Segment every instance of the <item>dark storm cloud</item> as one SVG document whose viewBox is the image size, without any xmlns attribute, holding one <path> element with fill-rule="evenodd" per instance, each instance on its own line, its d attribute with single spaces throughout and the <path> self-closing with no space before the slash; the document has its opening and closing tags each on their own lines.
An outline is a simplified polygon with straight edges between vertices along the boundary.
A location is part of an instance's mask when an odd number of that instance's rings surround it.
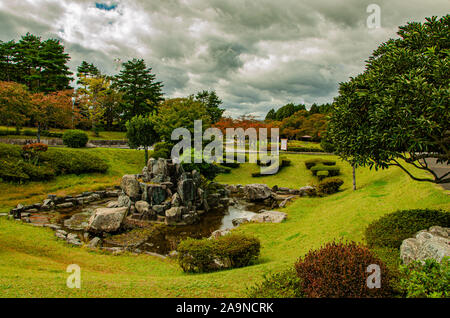
<svg viewBox="0 0 450 318">
<path fill-rule="evenodd" d="M 446 0 L 437 0 L 426 2 L 419 0 L 361 0 L 285 0 L 281 1 L 265 0 L 184 0 L 146 1 L 30 0 L 14 1 L 0 0 L 0 40 L 16 39 L 27 32 L 61 39 L 72 58 L 70 66 L 73 71 L 84 60 L 95 63 L 104 72 L 110 74 L 117 73 L 117 57 L 124 61 L 134 57 L 143 58 L 156 74 L 157 80 L 164 81 L 164 91 L 168 97 L 186 96 L 204 89 L 215 89 L 224 102 L 227 114 L 235 116 L 246 113 L 262 116 L 271 108 L 290 102 L 308 104 L 330 102 L 336 94 L 339 82 L 345 81 L 363 71 L 365 60 L 378 45 L 395 35 L 398 26 L 410 21 L 422 21 L 425 17 L 435 15 L 441 16 L 450 12 L 450 3 Z M 367 28 L 368 4 L 377 3 L 381 9 L 381 28 L 373 30 Z"/>
</svg>

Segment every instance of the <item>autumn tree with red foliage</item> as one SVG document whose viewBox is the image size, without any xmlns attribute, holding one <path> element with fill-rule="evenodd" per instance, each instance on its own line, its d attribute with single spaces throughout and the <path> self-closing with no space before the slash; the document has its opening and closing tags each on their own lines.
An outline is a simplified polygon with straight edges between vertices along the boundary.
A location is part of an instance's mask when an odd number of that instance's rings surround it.
<svg viewBox="0 0 450 318">
<path fill-rule="evenodd" d="M 9 126 L 15 126 L 19 128 L 27 121 L 27 117 L 29 113 L 32 106 L 30 95 L 26 87 L 23 85 L 13 82 L 6 82 L 0 81 L 0 123 Z"/>
</svg>

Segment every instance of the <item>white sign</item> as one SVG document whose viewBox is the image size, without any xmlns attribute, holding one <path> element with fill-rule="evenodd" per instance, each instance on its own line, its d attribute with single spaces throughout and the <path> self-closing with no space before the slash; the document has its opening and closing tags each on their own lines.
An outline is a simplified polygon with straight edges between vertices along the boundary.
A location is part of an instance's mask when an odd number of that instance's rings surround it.
<svg viewBox="0 0 450 318">
<path fill-rule="evenodd" d="M 288 139 L 281 139 L 281 150 L 285 150 L 286 152 L 287 148 L 287 143 Z"/>
</svg>

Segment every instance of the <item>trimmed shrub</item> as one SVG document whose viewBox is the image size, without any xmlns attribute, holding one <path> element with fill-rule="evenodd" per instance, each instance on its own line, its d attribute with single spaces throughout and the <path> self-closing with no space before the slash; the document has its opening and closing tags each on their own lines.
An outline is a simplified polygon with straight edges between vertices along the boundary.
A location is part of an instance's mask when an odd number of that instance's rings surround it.
<svg viewBox="0 0 450 318">
<path fill-rule="evenodd" d="M 247 297 L 252 298 L 300 298 L 304 297 L 301 287 L 300 280 L 297 275 L 295 269 L 290 269 L 282 272 L 266 275 L 263 276 L 263 281 L 254 285 L 250 287 L 246 290 Z"/>
<path fill-rule="evenodd" d="M 188 272 L 207 272 L 220 269 L 219 264 L 223 264 L 223 268 L 233 268 L 247 266 L 260 255 L 260 241 L 256 238 L 251 236 L 239 234 L 230 234 L 213 240 L 207 238 L 199 240 L 189 238 L 184 240 L 179 244 L 177 249 L 178 253 L 178 262 L 183 271 Z"/>
<path fill-rule="evenodd" d="M 187 172 L 191 172 L 195 170 L 199 171 L 206 179 L 210 180 L 214 180 L 215 177 L 220 173 L 222 169 L 217 165 L 215 164 L 211 164 L 204 162 L 200 163 L 182 163 L 182 165 L 183 169 Z"/>
<path fill-rule="evenodd" d="M 327 166 L 332 166 L 336 165 L 336 161 L 323 159 L 319 158 L 315 158 L 315 159 L 306 160 L 305 163 L 306 168 L 309 170 L 313 167 L 320 164 Z"/>
<path fill-rule="evenodd" d="M 30 178 L 23 170 L 22 166 L 20 165 L 20 161 L 15 160 L 11 160 L 11 158 L 0 158 L 0 178 L 5 181 L 12 181 L 17 182 L 24 181 L 28 181 Z"/>
<path fill-rule="evenodd" d="M 79 130 L 67 130 L 63 135 L 63 144 L 71 148 L 80 148 L 85 147 L 89 139 L 87 134 L 83 131 Z"/>
<path fill-rule="evenodd" d="M 307 297 L 315 298 L 320 297 L 358 298 L 363 297 L 387 297 L 391 296 L 393 292 L 390 283 L 390 277 L 389 270 L 382 261 L 378 258 L 366 247 L 355 242 L 345 243 L 340 243 L 332 242 L 317 250 L 311 251 L 297 262 L 295 265 L 296 270 L 301 282 L 301 288 Z M 370 274 L 366 272 L 368 266 L 373 264 L 378 265 L 382 274 L 381 277 L 381 287 L 370 289 L 367 285 L 367 280 Z"/>
<path fill-rule="evenodd" d="M 328 171 L 330 177 L 334 176 L 338 176 L 340 173 L 340 168 L 336 166 L 330 166 L 322 164 L 319 164 L 314 166 L 310 169 L 313 175 L 316 176 L 318 171 Z"/>
<path fill-rule="evenodd" d="M 169 151 L 166 149 L 158 149 L 160 150 L 155 150 L 150 152 L 149 154 L 149 158 L 150 158 L 159 159 L 157 158 L 169 159 L 170 157 L 170 151 Z"/>
<path fill-rule="evenodd" d="M 339 188 L 343 185 L 344 181 L 342 179 L 338 178 L 327 178 L 325 179 L 319 183 L 318 188 L 318 192 L 321 194 L 333 194 L 339 191 Z M 319 171 L 318 173 L 329 172 L 327 171 Z"/>
<path fill-rule="evenodd" d="M 407 266 L 400 266 L 404 275 L 400 282 L 400 286 L 404 294 L 408 298 L 450 298 L 450 258 L 447 257 L 443 259 L 441 263 L 436 262 L 434 259 L 428 259 L 423 262 L 417 261 L 412 263 Z"/>
<path fill-rule="evenodd" d="M 384 247 L 399 248 L 403 240 L 414 236 L 418 231 L 427 229 L 432 226 L 450 227 L 450 213 L 442 210 L 418 209 L 412 210 L 402 210 L 388 214 L 373 222 L 366 228 L 365 235 L 367 244 L 371 247 Z"/>
<path fill-rule="evenodd" d="M 25 174 L 29 176 L 29 180 L 36 181 L 47 181 L 53 179 L 55 176 L 55 172 L 51 167 L 45 166 L 43 165 L 39 166 L 25 162 L 21 162 L 19 165 L 21 169 Z"/>
<path fill-rule="evenodd" d="M 106 172 L 108 168 L 106 161 L 96 155 L 82 151 L 50 148 L 49 151 L 40 154 L 40 161 L 45 163 L 55 169 L 56 174 L 67 174 L 96 173 L 94 172 L 102 173 Z"/>
<path fill-rule="evenodd" d="M 317 176 L 319 180 L 320 181 L 328 177 L 329 176 L 329 172 L 327 171 L 318 171 L 317 174 Z"/>
<path fill-rule="evenodd" d="M 0 130 L 0 136 L 5 136 L 12 135 L 13 133 L 7 130 Z"/>
<path fill-rule="evenodd" d="M 22 134 L 25 136 L 32 137 L 36 137 L 37 134 L 36 131 L 30 130 L 26 129 L 28 130 L 24 130 Z"/>
<path fill-rule="evenodd" d="M 290 146 L 288 145 L 287 151 L 294 152 L 324 152 L 324 150 L 320 148 L 314 148 L 298 146 Z"/>
<path fill-rule="evenodd" d="M 240 164 L 241 163 L 234 161 L 236 162 L 226 162 L 226 158 L 225 157 L 223 161 L 220 165 L 234 169 L 237 168 L 239 168 Z"/>
<path fill-rule="evenodd" d="M 231 173 L 232 168 L 227 167 L 221 164 L 216 165 L 219 167 L 220 171 L 220 173 L 229 174 Z"/>
</svg>

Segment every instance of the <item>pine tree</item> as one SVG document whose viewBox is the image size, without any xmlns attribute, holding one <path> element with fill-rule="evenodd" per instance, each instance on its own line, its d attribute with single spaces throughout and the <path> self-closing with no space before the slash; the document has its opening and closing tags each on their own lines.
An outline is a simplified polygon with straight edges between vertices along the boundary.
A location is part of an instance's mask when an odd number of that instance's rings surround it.
<svg viewBox="0 0 450 318">
<path fill-rule="evenodd" d="M 152 69 L 147 67 L 143 59 L 134 59 L 123 64 L 123 68 L 116 77 L 116 82 L 115 84 L 123 94 L 124 104 L 124 119 L 128 120 L 138 115 L 146 115 L 152 112 L 163 99 L 162 88 L 163 86 L 161 82 L 155 82 L 155 75 L 151 73 Z"/>
<path fill-rule="evenodd" d="M 213 124 L 217 122 L 221 119 L 222 115 L 225 110 L 218 107 L 222 104 L 222 102 L 219 98 L 214 90 L 210 91 L 204 90 L 203 91 L 196 94 L 195 99 L 196 101 L 200 101 L 201 102 L 205 105 L 208 112 L 211 118 L 211 123 Z"/>
</svg>

